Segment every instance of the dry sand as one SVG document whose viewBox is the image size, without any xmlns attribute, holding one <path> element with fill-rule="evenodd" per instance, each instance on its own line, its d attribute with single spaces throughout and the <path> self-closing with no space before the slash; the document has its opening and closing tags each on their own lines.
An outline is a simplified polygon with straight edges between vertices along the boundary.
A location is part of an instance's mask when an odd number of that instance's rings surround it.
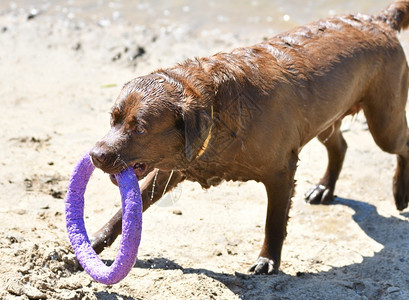
<svg viewBox="0 0 409 300">
<path fill-rule="evenodd" d="M 399 213 L 394 206 L 391 185 L 396 159 L 378 149 L 372 140 L 362 116 L 345 122 L 345 136 L 350 146 L 336 193 L 340 197 L 330 206 L 311 206 L 304 204 L 303 193 L 320 178 L 325 168 L 326 156 L 323 147 L 314 140 L 302 153 L 297 178 L 298 182 L 283 252 L 281 271 L 277 276 L 250 276 L 246 271 L 256 258 L 262 242 L 266 203 L 264 187 L 254 182 L 240 183 L 226 183 L 204 192 L 196 183 L 184 183 L 168 202 L 156 205 L 144 214 L 144 227 L 138 262 L 127 278 L 112 287 L 94 282 L 86 273 L 80 271 L 69 246 L 65 230 L 63 200 L 69 175 L 77 159 L 107 131 L 109 126 L 109 109 L 123 84 L 130 79 L 159 67 L 169 66 L 188 57 L 207 55 L 258 40 L 229 35 L 206 38 L 189 33 L 182 28 L 169 28 L 161 31 L 157 28 L 97 24 L 90 22 L 71 22 L 39 15 L 27 20 L 27 13 L 10 10 L 0 15 L 0 92 L 2 117 L 0 121 L 0 229 L 0 299 L 409 299 L 409 210 Z M 90 232 L 97 230 L 120 207 L 119 193 L 102 172 L 95 172 L 87 190 L 86 223 Z M 116 255 L 117 243 L 101 255 L 105 260 L 112 260 Z M 405 49 L 409 49 L 408 34 L 402 36 Z"/>
</svg>

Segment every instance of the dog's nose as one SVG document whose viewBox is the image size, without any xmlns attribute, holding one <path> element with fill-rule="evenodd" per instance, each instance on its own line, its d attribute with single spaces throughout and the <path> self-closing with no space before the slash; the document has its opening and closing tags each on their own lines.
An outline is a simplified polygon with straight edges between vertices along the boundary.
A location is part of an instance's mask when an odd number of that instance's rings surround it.
<svg viewBox="0 0 409 300">
<path fill-rule="evenodd" d="M 107 159 L 107 155 L 106 154 L 102 149 L 98 148 L 92 148 L 90 152 L 91 159 L 93 163 L 96 167 L 100 167 L 105 163 Z"/>
</svg>

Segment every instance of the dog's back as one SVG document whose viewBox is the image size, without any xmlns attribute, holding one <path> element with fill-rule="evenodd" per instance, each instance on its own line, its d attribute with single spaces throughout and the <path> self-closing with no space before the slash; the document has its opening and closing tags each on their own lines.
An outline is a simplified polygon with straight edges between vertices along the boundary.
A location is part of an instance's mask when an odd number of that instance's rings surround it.
<svg viewBox="0 0 409 300">
<path fill-rule="evenodd" d="M 403 82 L 402 78 L 407 71 L 405 55 L 397 37 L 397 32 L 409 26 L 409 1 L 397 1 L 378 15 L 371 16 L 358 14 L 354 15 L 339 16 L 322 20 L 295 29 L 253 46 L 238 48 L 229 53 L 220 53 L 200 61 L 200 66 L 220 82 L 216 101 L 232 110 L 236 104 L 230 102 L 251 101 L 263 111 L 263 115 L 268 119 L 267 123 L 280 119 L 279 124 L 273 123 L 268 128 L 277 128 L 278 124 L 283 130 L 295 128 L 286 122 L 296 123 L 297 132 L 287 132 L 281 135 L 284 139 L 298 135 L 302 138 L 300 142 L 293 139 L 295 144 L 304 145 L 318 134 L 346 115 L 357 111 L 365 101 L 379 97 L 378 87 L 386 87 L 390 85 L 398 89 Z M 271 139 L 275 145 L 286 144 L 277 137 Z M 231 97 L 232 93 L 247 98 Z M 281 118 L 271 116 L 277 113 L 281 114 Z M 224 79 L 225 74 L 229 74 L 229 80 Z M 229 114 L 224 121 L 229 123 Z M 269 140 L 264 135 L 262 141 Z M 289 113 L 286 117 L 283 112 Z"/>
</svg>

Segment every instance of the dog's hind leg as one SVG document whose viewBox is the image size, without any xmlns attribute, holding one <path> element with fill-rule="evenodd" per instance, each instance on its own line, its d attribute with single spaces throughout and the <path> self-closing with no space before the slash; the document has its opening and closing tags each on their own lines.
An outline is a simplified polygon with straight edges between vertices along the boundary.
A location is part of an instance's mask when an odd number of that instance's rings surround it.
<svg viewBox="0 0 409 300">
<path fill-rule="evenodd" d="M 328 156 L 328 165 L 325 173 L 317 185 L 313 186 L 305 195 L 305 202 L 312 204 L 324 204 L 329 203 L 333 200 L 334 196 L 335 185 L 341 171 L 345 155 L 347 148 L 347 144 L 341 133 L 340 128 L 342 120 L 338 120 L 331 126 L 318 135 L 319 140 L 326 148 Z"/>
<path fill-rule="evenodd" d="M 383 151 L 397 155 L 397 166 L 393 181 L 393 190 L 396 206 L 398 210 L 402 210 L 408 207 L 409 195 L 409 130 L 407 126 L 406 114 L 405 110 L 408 92 L 408 71 L 405 63 L 400 73 L 395 65 L 394 73 L 388 72 L 390 74 L 398 74 L 385 80 L 378 85 L 383 88 L 379 88 L 366 99 L 364 99 L 362 106 L 367 120 L 369 129 L 376 143 Z M 397 75 L 401 77 L 396 78 Z"/>
</svg>

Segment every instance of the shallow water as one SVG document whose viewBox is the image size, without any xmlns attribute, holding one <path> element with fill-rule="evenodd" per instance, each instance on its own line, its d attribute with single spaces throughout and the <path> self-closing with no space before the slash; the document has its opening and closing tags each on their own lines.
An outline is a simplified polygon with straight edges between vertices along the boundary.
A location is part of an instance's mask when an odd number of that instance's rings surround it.
<svg viewBox="0 0 409 300">
<path fill-rule="evenodd" d="M 194 34 L 209 35 L 215 35 L 227 33 L 251 36 L 270 35 L 294 26 L 310 22 L 317 19 L 338 14 L 358 12 L 369 13 L 376 13 L 388 5 L 392 1 L 372 0 L 365 0 L 361 1 L 351 0 L 293 0 L 289 1 L 277 0 L 260 0 L 248 1 L 242 0 L 230 1 L 226 0 L 193 2 L 186 0 L 165 1 L 161 0 L 146 1 L 104 0 L 93 1 L 89 0 L 78 1 L 74 0 L 17 0 L 13 1 L 0 1 L 0 13 L 11 10 L 22 13 L 35 15 L 40 14 L 70 20 L 87 20 L 98 23 L 102 27 L 109 26 L 116 23 L 125 23 L 133 26 L 164 27 L 169 26 L 186 28 Z"/>
</svg>

